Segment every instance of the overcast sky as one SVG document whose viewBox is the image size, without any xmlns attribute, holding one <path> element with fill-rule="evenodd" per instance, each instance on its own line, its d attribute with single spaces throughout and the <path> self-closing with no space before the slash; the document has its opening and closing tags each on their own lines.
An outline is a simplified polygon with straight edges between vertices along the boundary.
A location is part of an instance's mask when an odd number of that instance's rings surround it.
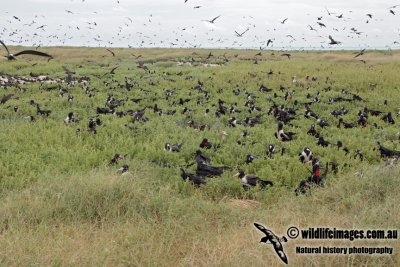
<svg viewBox="0 0 400 267">
<path fill-rule="evenodd" d="M 49 46 L 58 45 L 118 47 L 205 47 L 266 48 L 268 39 L 272 41 L 269 46 L 277 49 L 322 48 L 385 48 L 400 49 L 400 5 L 400 1 L 380 0 L 301 0 L 187 0 L 154 0 L 150 1 L 136 0 L 9 0 L 2 4 L 0 15 L 0 39 L 7 44 L 20 44 L 30 46 Z M 329 45 L 329 35 L 341 43 L 337 45 Z M 220 15 L 214 24 L 203 20 L 210 20 Z M 239 34 L 247 30 L 241 38 L 236 35 L 235 31 Z M 372 19 L 366 15 L 371 13 Z M 318 21 L 326 26 L 318 25 Z"/>
</svg>

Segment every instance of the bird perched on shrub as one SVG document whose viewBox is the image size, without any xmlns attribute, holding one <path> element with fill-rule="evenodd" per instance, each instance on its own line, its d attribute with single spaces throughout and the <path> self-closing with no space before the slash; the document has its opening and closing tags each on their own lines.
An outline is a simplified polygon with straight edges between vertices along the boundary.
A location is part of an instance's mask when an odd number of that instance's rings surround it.
<svg viewBox="0 0 400 267">
<path fill-rule="evenodd" d="M 300 161 L 304 164 L 309 162 L 312 161 L 313 157 L 312 152 L 308 147 L 305 147 L 301 153 L 299 153 L 299 157 Z"/>
<path fill-rule="evenodd" d="M 293 140 L 293 138 L 296 133 L 290 132 L 284 132 L 283 129 L 283 123 L 281 122 L 278 123 L 278 129 L 276 133 L 274 134 L 276 138 L 281 140 L 284 141 L 289 141 Z"/>
<path fill-rule="evenodd" d="M 265 188 L 268 186 L 273 186 L 273 182 L 268 180 L 263 180 L 258 177 L 259 176 L 251 175 L 246 175 L 243 170 L 239 170 L 237 174 L 233 175 L 240 178 L 244 188 L 248 188 L 257 186 L 258 184 L 261 188 Z"/>
</svg>

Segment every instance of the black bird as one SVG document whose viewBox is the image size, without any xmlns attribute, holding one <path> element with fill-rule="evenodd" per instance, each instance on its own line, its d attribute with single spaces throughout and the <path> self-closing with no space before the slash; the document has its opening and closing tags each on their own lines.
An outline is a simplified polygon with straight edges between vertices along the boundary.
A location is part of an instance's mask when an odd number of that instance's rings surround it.
<svg viewBox="0 0 400 267">
<path fill-rule="evenodd" d="M 299 153 L 299 157 L 300 161 L 304 164 L 309 162 L 312 161 L 313 157 L 312 152 L 308 147 L 305 147 L 301 153 Z"/>
<path fill-rule="evenodd" d="M 285 54 L 281 54 L 281 56 L 286 56 L 290 61 L 291 55 L 292 54 L 287 53 L 283 53 Z"/>
<path fill-rule="evenodd" d="M 373 116 L 378 116 L 382 114 L 383 112 L 381 111 L 369 109 L 366 107 L 364 109 L 364 113 L 369 113 Z"/>
<path fill-rule="evenodd" d="M 212 144 L 209 142 L 207 138 L 204 138 L 201 143 L 200 146 L 200 148 L 206 149 L 210 149 L 212 148 Z"/>
<path fill-rule="evenodd" d="M 299 185 L 298 188 L 295 189 L 295 193 L 297 197 L 300 194 L 298 193 L 305 194 L 310 187 L 311 187 L 311 183 L 308 180 L 304 179 L 306 180 L 302 180 Z"/>
<path fill-rule="evenodd" d="M 115 71 L 118 67 L 119 69 L 119 66 L 115 66 L 117 67 L 112 68 L 110 72 L 108 72 L 101 76 L 101 78 L 102 78 L 109 74 L 114 75 L 115 73 Z"/>
<path fill-rule="evenodd" d="M 341 141 L 339 139 L 336 143 L 336 145 L 338 149 L 339 150 L 342 146 L 343 148 L 343 145 Z"/>
<path fill-rule="evenodd" d="M 205 155 L 199 150 L 198 150 L 194 153 L 196 154 L 195 159 L 196 163 L 199 164 L 209 164 L 211 162 L 210 158 L 206 155 Z"/>
<path fill-rule="evenodd" d="M 320 171 L 321 168 L 318 159 L 314 158 L 312 161 L 312 170 L 311 175 L 308 179 L 308 181 L 310 184 L 314 184 L 318 186 L 322 186 L 327 175 L 328 171 L 328 161 L 326 164 L 324 173 L 321 176 Z"/>
<path fill-rule="evenodd" d="M 208 156 L 203 154 L 200 150 L 197 150 L 196 153 L 195 160 L 197 164 L 196 175 L 210 177 L 219 176 L 223 174 L 224 170 L 230 169 L 230 167 L 224 166 L 218 167 L 209 165 L 211 161 L 209 157 Z"/>
<path fill-rule="evenodd" d="M 326 27 L 326 25 L 320 22 L 317 22 L 318 25 L 322 28 L 322 27 Z"/>
<path fill-rule="evenodd" d="M 377 143 L 379 146 L 379 150 L 382 158 L 393 157 L 395 157 L 400 158 L 400 151 L 392 150 L 382 146 L 379 141 Z"/>
<path fill-rule="evenodd" d="M 395 122 L 393 118 L 392 119 L 392 114 L 393 113 L 389 112 L 380 118 L 382 119 L 382 120 L 386 122 L 391 124 L 395 124 Z"/>
<path fill-rule="evenodd" d="M 317 145 L 323 146 L 324 147 L 328 147 L 330 143 L 331 142 L 329 142 L 325 140 L 324 139 L 321 135 L 318 139 Z"/>
<path fill-rule="evenodd" d="M 237 125 L 237 121 L 235 117 L 231 117 L 228 121 L 229 125 L 233 127 L 236 127 Z"/>
<path fill-rule="evenodd" d="M 181 176 L 183 180 L 188 180 L 193 184 L 197 186 L 204 185 L 206 182 L 204 178 L 191 173 L 186 173 L 184 169 L 182 167 L 181 170 Z"/>
<path fill-rule="evenodd" d="M 361 161 L 365 160 L 364 159 L 364 156 L 360 150 L 358 149 L 356 149 L 355 152 L 354 156 L 353 156 L 355 160 L 358 156 Z"/>
<path fill-rule="evenodd" d="M 394 15 L 395 15 L 395 12 L 392 10 L 390 10 L 390 13 Z"/>
<path fill-rule="evenodd" d="M 235 176 L 240 178 L 244 188 L 254 187 L 258 185 L 260 185 L 261 188 L 264 188 L 268 186 L 273 186 L 273 182 L 267 180 L 263 180 L 258 177 L 259 176 L 249 175 L 245 175 L 244 171 L 240 169 L 238 173 L 233 176 Z"/>
<path fill-rule="evenodd" d="M 39 56 L 48 57 L 49 59 L 49 60 L 53 58 L 52 56 L 46 53 L 41 52 L 33 50 L 25 50 L 18 52 L 15 54 L 11 54 L 8 49 L 4 42 L 0 40 L 0 42 L 4 47 L 6 50 L 8 55 L 4 57 L 6 57 L 9 60 L 16 60 L 16 58 L 17 56 L 26 54 Z"/>
<path fill-rule="evenodd" d="M 331 35 L 329 35 L 330 43 L 328 44 L 333 45 L 337 45 L 341 43 L 342 42 L 336 41 L 334 40 Z"/>
<path fill-rule="evenodd" d="M 281 239 L 272 232 L 272 231 L 257 223 L 254 223 L 255 227 L 265 234 L 265 236 L 261 238 L 260 242 L 267 244 L 268 241 L 272 244 L 277 254 L 282 261 L 286 264 L 288 264 L 288 260 L 286 255 L 283 249 L 281 242 L 287 242 L 287 239 L 284 235 Z"/>
<path fill-rule="evenodd" d="M 65 120 L 64 121 L 66 125 L 69 125 L 75 122 L 75 120 L 76 122 L 75 117 L 73 112 L 69 112 Z"/>
<path fill-rule="evenodd" d="M 129 166 L 126 164 L 124 164 L 119 170 L 118 168 L 118 173 L 122 175 L 126 175 L 129 174 Z"/>
<path fill-rule="evenodd" d="M 307 132 L 307 134 L 318 138 L 319 137 L 319 133 L 316 131 L 315 126 L 313 123 L 310 128 Z"/>
<path fill-rule="evenodd" d="M 322 128 L 329 126 L 329 123 L 324 120 L 325 119 L 318 118 L 317 121 L 318 125 Z"/>
<path fill-rule="evenodd" d="M 51 110 L 42 110 L 39 105 L 40 104 L 36 104 L 37 112 L 38 115 L 41 115 L 47 117 L 51 114 Z"/>
<path fill-rule="evenodd" d="M 215 22 L 221 15 L 220 15 L 216 17 L 211 20 L 202 20 L 213 24 L 215 23 Z"/>
<path fill-rule="evenodd" d="M 284 24 L 288 19 L 289 18 L 285 18 L 282 22 L 281 20 L 281 24 Z"/>
<path fill-rule="evenodd" d="M 113 165 L 118 164 L 116 163 L 120 160 L 123 160 L 124 158 L 123 156 L 118 153 L 117 152 L 111 160 L 110 159 L 109 165 Z"/>
<path fill-rule="evenodd" d="M 270 144 L 268 145 L 267 156 L 270 156 L 268 157 L 272 158 L 272 156 L 275 152 L 276 151 L 275 146 L 274 144 Z"/>
<path fill-rule="evenodd" d="M 293 136 L 297 133 L 290 132 L 286 132 L 286 134 L 283 130 L 283 123 L 281 122 L 278 123 L 278 129 L 276 133 L 274 134 L 277 139 L 281 139 L 283 141 L 289 141 L 293 140 Z"/>
<path fill-rule="evenodd" d="M 330 12 L 325 6 L 325 9 L 330 17 L 332 14 L 337 14 L 335 13 Z"/>
<path fill-rule="evenodd" d="M 175 152 L 180 152 L 181 146 L 182 148 L 182 143 L 178 144 L 171 145 L 170 143 L 167 143 L 164 145 L 164 149 L 168 151 Z"/>
<path fill-rule="evenodd" d="M 331 169 L 334 174 L 337 174 L 338 170 L 338 163 L 334 162 L 329 162 L 329 165 L 331 165 Z"/>
<path fill-rule="evenodd" d="M 95 134 L 97 133 L 97 129 L 96 131 L 97 126 L 101 125 L 101 120 L 98 118 L 94 119 L 96 118 L 90 118 L 89 121 L 88 126 L 88 130 L 89 132 L 93 132 Z"/>
<path fill-rule="evenodd" d="M 343 118 L 340 118 L 339 121 L 337 128 L 340 128 L 341 124 L 342 126 L 343 124 L 344 128 L 348 129 L 356 127 L 356 124 L 354 123 L 348 123 L 343 120 Z"/>
<path fill-rule="evenodd" d="M 0 104 L 4 104 L 11 99 L 14 94 L 10 94 L 3 96 L 0 100 Z"/>
<path fill-rule="evenodd" d="M 245 33 L 250 30 L 249 29 L 248 27 L 244 32 L 240 33 L 239 34 L 236 30 L 235 33 L 237 37 L 242 37 L 244 33 Z"/>
<path fill-rule="evenodd" d="M 365 50 L 364 48 L 363 50 L 362 50 L 355 55 L 354 58 L 356 58 L 364 54 Z"/>
<path fill-rule="evenodd" d="M 199 164 L 197 165 L 196 174 L 200 176 L 212 177 L 219 176 L 223 174 L 224 170 L 229 169 L 231 168 L 224 166 L 222 166 L 220 167 L 208 165 L 209 164 Z"/>
<path fill-rule="evenodd" d="M 257 158 L 258 157 L 252 154 L 247 154 L 246 159 L 246 164 L 249 164 L 253 162 L 253 160 Z"/>
</svg>

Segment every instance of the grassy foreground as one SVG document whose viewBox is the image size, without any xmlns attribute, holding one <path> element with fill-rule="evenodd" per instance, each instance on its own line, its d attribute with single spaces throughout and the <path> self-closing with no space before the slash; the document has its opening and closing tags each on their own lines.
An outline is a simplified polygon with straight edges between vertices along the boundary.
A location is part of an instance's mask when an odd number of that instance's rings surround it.
<svg viewBox="0 0 400 267">
<path fill-rule="evenodd" d="M 283 266 L 273 248 L 259 243 L 262 234 L 252 224 L 258 222 L 273 230 L 279 236 L 286 235 L 287 227 L 332 227 L 348 229 L 400 229 L 400 168 L 399 164 L 390 166 L 381 160 L 376 145 L 377 141 L 393 149 L 400 150 L 399 135 L 399 118 L 395 113 L 400 106 L 400 52 L 369 51 L 363 57 L 365 64 L 354 58 L 351 52 L 291 52 L 292 60 L 280 56 L 280 52 L 264 51 L 254 65 L 256 51 L 214 50 L 212 59 L 205 59 L 210 51 L 185 49 L 114 49 L 115 57 L 104 49 L 70 48 L 42 48 L 56 58 L 50 62 L 24 57 L 13 63 L 0 59 L 0 75 L 29 76 L 31 72 L 55 78 L 66 78 L 64 66 L 75 72 L 74 77 L 88 76 L 92 97 L 83 91 L 82 84 L 60 84 L 65 96 L 60 97 L 59 85 L 34 83 L 2 88 L 0 95 L 15 94 L 10 101 L 0 107 L 0 265 L 5 266 Z M 299 240 L 291 240 L 283 245 L 291 266 L 400 266 L 399 241 L 344 242 L 306 242 Z M 257 188 L 245 192 L 237 178 L 232 177 L 236 170 L 225 172 L 222 177 L 210 180 L 204 188 L 195 188 L 180 178 L 179 167 L 193 161 L 194 153 L 204 137 L 221 147 L 205 151 L 215 165 L 238 167 L 274 182 L 274 188 L 262 191 Z M 308 176 L 308 172 L 298 159 L 298 153 L 307 145 L 322 162 L 335 162 L 339 164 L 338 174 L 329 173 L 326 187 L 314 191 L 309 195 L 296 197 L 293 191 L 300 181 Z M 295 254 L 296 245 L 319 245 L 356 246 L 363 245 L 394 247 L 394 256 L 346 256 L 300 256 Z M 96 107 L 103 107 L 108 93 L 117 99 L 144 98 L 140 103 L 126 102 L 118 111 L 137 110 L 147 106 L 149 121 L 132 124 L 129 116 L 100 115 L 103 122 L 96 135 L 87 131 L 88 118 L 96 115 Z M 242 121 L 246 116 L 255 117 L 243 106 L 247 99 L 244 92 L 254 93 L 257 106 L 262 107 L 262 123 L 252 127 L 229 127 L 227 122 L 231 113 L 218 118 L 214 116 L 217 100 L 222 98 L 229 107 L 235 103 L 243 112 L 235 115 Z M 299 115 L 292 130 L 297 133 L 295 140 L 285 144 L 275 139 L 276 119 L 266 114 L 273 102 L 277 104 L 295 108 Z M 314 120 L 304 118 L 304 107 L 302 103 L 318 96 L 322 102 L 311 107 L 332 125 L 317 130 L 332 143 L 341 140 L 350 151 L 349 155 L 333 146 L 325 148 L 316 145 L 316 139 L 305 133 Z M 349 110 L 344 121 L 355 122 L 357 111 L 365 107 L 394 113 L 395 124 L 387 124 L 378 117 L 370 117 L 368 127 L 348 129 L 336 127 L 338 120 L 329 113 L 343 107 Z M 342 89 L 361 96 L 366 102 L 350 102 L 328 103 L 328 97 L 343 96 Z M 272 159 L 263 157 L 269 143 L 275 143 L 278 150 L 285 148 L 285 155 L 276 154 Z M 35 100 L 41 107 L 52 111 L 48 118 L 38 115 L 29 100 Z M 151 109 L 155 102 L 164 110 L 177 109 L 177 114 L 160 116 Z M 210 100 L 192 89 L 200 79 L 205 83 L 204 89 L 211 94 Z M 163 149 L 166 142 L 183 144 L 181 153 L 172 153 Z M 209 126 L 204 132 L 186 126 L 189 118 Z M 127 154 L 126 159 L 115 166 L 106 166 L 115 153 Z M 192 110 L 182 115 L 183 105 L 172 105 L 180 98 L 193 98 L 186 106 Z M 74 112 L 80 121 L 72 125 L 63 125 L 68 112 Z M 123 164 L 129 164 L 131 175 L 121 176 L 115 172 Z M 244 164 L 246 153 L 254 153 L 259 157 L 251 164 Z M 355 149 L 361 149 L 365 157 L 364 162 L 353 158 Z M 124 89 L 125 76 L 132 80 L 133 88 L 130 92 Z M 261 84 L 271 88 L 273 92 L 263 93 L 258 90 Z M 144 62 L 150 71 L 137 68 L 138 60 Z M 285 101 L 281 84 L 292 97 Z M 166 90 L 173 90 L 173 95 L 165 101 Z M 306 81 L 305 76 L 317 77 L 315 82 Z M 234 95 L 231 90 L 241 88 L 241 95 Z M 249 137 L 241 138 L 242 130 L 248 130 Z M 115 75 L 105 74 L 118 65 Z M 75 96 L 72 103 L 67 103 L 67 95 Z M 25 119 L 31 115 L 37 118 L 33 123 Z M 179 66 L 178 62 L 191 62 L 195 64 Z M 220 136 L 222 131 L 229 133 L 225 139 Z M 298 82 L 292 84 L 292 76 L 297 76 Z M 218 64 L 207 68 L 204 63 Z M 133 58 L 132 54 L 143 56 L 139 59 Z M 206 107 L 212 111 L 204 116 Z M 238 146 L 237 140 L 246 144 Z"/>
<path fill-rule="evenodd" d="M 315 191 L 311 196 L 296 197 L 284 192 L 269 203 L 240 199 L 224 199 L 212 201 L 196 190 L 185 188 L 178 192 L 170 187 L 161 185 L 161 178 L 153 183 L 149 183 L 147 178 L 152 172 L 137 172 L 134 177 L 120 177 L 103 169 L 82 176 L 63 177 L 58 176 L 3 199 L 0 209 L 0 263 L 5 266 L 186 266 L 283 266 L 271 247 L 257 243 L 262 235 L 252 226 L 253 222 L 260 222 L 273 229 L 275 233 L 284 235 L 290 225 L 301 227 L 321 226 L 354 229 L 400 228 L 400 211 L 398 207 L 398 194 L 400 187 L 400 167 L 380 166 L 360 169 L 356 174 L 350 174 L 336 179 L 326 188 Z M 400 262 L 398 241 L 349 242 L 345 241 L 315 243 L 298 240 L 289 240 L 284 247 L 290 263 L 296 266 L 398 266 Z M 395 256 L 299 256 L 294 253 L 296 245 L 329 245 L 342 246 L 364 245 L 373 246 L 394 246 Z"/>
</svg>

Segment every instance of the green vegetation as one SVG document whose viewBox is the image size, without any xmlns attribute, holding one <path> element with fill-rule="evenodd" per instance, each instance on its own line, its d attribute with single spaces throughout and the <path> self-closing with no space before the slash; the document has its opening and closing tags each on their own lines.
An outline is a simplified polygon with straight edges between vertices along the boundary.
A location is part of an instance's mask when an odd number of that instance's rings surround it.
<svg viewBox="0 0 400 267">
<path fill-rule="evenodd" d="M 169 265 L 220 266 L 260 266 L 281 264 L 272 248 L 258 243 L 261 234 L 251 224 L 256 221 L 266 225 L 279 235 L 285 235 L 288 227 L 294 225 L 301 227 L 328 226 L 339 228 L 400 229 L 399 211 L 400 167 L 381 161 L 376 142 L 400 151 L 398 117 L 394 115 L 395 125 L 387 124 L 378 117 L 369 116 L 367 128 L 336 128 L 338 120 L 329 113 L 344 107 L 350 111 L 343 119 L 355 123 L 357 112 L 365 107 L 395 114 L 400 106 L 400 52 L 367 52 L 363 58 L 366 64 L 354 59 L 350 52 L 291 52 L 292 60 L 264 50 L 257 64 L 253 64 L 255 51 L 214 50 L 212 58 L 205 60 L 210 51 L 185 49 L 114 49 L 115 57 L 104 49 L 70 48 L 48 48 L 43 50 L 56 58 L 50 62 L 26 57 L 14 62 L 0 61 L 0 75 L 28 76 L 32 73 L 46 75 L 53 79 L 66 77 L 64 67 L 74 72 L 76 78 L 87 76 L 92 97 L 85 93 L 82 84 L 25 84 L 1 89 L 0 96 L 14 94 L 12 99 L 0 107 L 0 264 L 7 266 L 91 266 L 165 266 Z M 369 242 L 356 244 L 394 246 L 395 256 L 298 256 L 293 252 L 300 241 L 290 241 L 284 247 L 290 263 L 307 266 L 321 264 L 328 266 L 399 266 L 399 242 Z M 216 166 L 225 165 L 235 168 L 218 178 L 208 180 L 206 187 L 198 188 L 182 181 L 178 167 L 193 163 L 194 153 L 204 137 L 221 147 L 204 151 Z M 340 165 L 338 174 L 328 173 L 326 187 L 313 190 L 310 195 L 294 196 L 294 188 L 310 174 L 298 159 L 298 154 L 306 145 L 323 162 L 336 162 Z M 88 118 L 95 116 L 97 107 L 103 107 L 108 94 L 119 100 L 143 98 L 138 104 L 128 100 L 118 111 L 137 110 L 148 106 L 145 115 L 150 121 L 131 123 L 132 116 L 99 115 L 102 121 L 95 134 L 88 131 Z M 334 144 L 339 139 L 350 151 L 348 156 L 334 146 L 326 148 L 316 145 L 316 139 L 306 134 L 307 130 L 317 120 L 304 118 L 304 102 L 310 102 L 308 95 L 321 98 L 321 103 L 311 105 L 312 110 L 330 123 L 331 127 L 317 129 L 325 139 Z M 295 108 L 298 115 L 293 128 L 285 125 L 284 129 L 297 133 L 295 140 L 285 143 L 275 139 L 276 119 L 266 114 L 273 103 Z M 274 182 L 275 187 L 262 191 L 257 188 L 246 191 L 234 175 L 236 166 Z M 252 127 L 229 127 L 228 118 L 234 115 L 240 120 L 263 113 L 262 123 Z M 223 99 L 228 108 L 236 102 L 242 113 L 222 115 L 219 119 L 214 116 L 218 99 Z M 341 102 L 329 104 L 327 98 L 343 96 L 342 89 L 362 97 L 366 102 Z M 263 111 L 250 114 L 245 106 L 247 91 L 256 95 L 255 102 Z M 163 150 L 166 143 L 183 143 L 181 152 L 175 153 Z M 51 110 L 49 117 L 38 116 L 30 100 L 34 100 L 42 109 Z M 151 109 L 155 103 L 163 110 L 177 110 L 176 114 L 160 116 Z M 271 159 L 264 157 L 269 143 L 275 144 L 279 152 Z M 205 83 L 203 89 L 211 94 L 209 100 L 193 88 L 199 80 Z M 74 112 L 79 121 L 71 125 L 63 124 L 68 112 Z M 127 156 L 115 166 L 107 165 L 116 152 Z M 208 126 L 205 131 L 190 128 L 187 123 L 189 119 Z M 120 176 L 116 170 L 123 164 L 129 164 L 130 175 Z M 364 162 L 353 158 L 355 149 L 360 149 L 365 157 Z M 135 84 L 129 92 L 124 86 L 126 76 Z M 259 156 L 250 164 L 244 164 L 248 153 Z M 192 98 L 187 104 L 172 106 L 181 98 Z M 258 90 L 261 85 L 271 88 L 273 92 L 263 93 Z M 144 62 L 149 70 L 137 68 L 137 61 Z M 165 90 L 175 91 L 169 99 L 165 101 Z M 183 106 L 191 107 L 192 111 L 182 115 Z M 193 57 L 194 64 L 178 66 L 177 62 L 191 62 Z M 286 101 L 283 97 L 286 91 L 294 94 Z M 116 66 L 115 74 L 102 76 Z M 242 90 L 238 97 L 231 91 L 237 88 Z M 240 135 L 245 128 L 249 133 L 248 138 Z M 305 76 L 316 77 L 316 81 L 306 81 Z M 67 95 L 75 97 L 72 103 L 67 102 Z M 59 86 L 65 90 L 64 96 L 60 97 Z M 25 117 L 35 116 L 35 121 L 31 122 Z M 203 63 L 218 64 L 206 68 Z M 349 246 L 357 243 L 334 243 Z M 292 84 L 292 76 L 296 76 L 297 82 Z M 279 153 L 283 147 L 287 151 L 283 155 Z M 143 56 L 136 60 L 131 54 Z M 246 145 L 237 145 L 239 139 Z M 193 173 L 195 165 L 188 168 Z M 279 90 L 281 85 L 288 89 Z"/>
</svg>

